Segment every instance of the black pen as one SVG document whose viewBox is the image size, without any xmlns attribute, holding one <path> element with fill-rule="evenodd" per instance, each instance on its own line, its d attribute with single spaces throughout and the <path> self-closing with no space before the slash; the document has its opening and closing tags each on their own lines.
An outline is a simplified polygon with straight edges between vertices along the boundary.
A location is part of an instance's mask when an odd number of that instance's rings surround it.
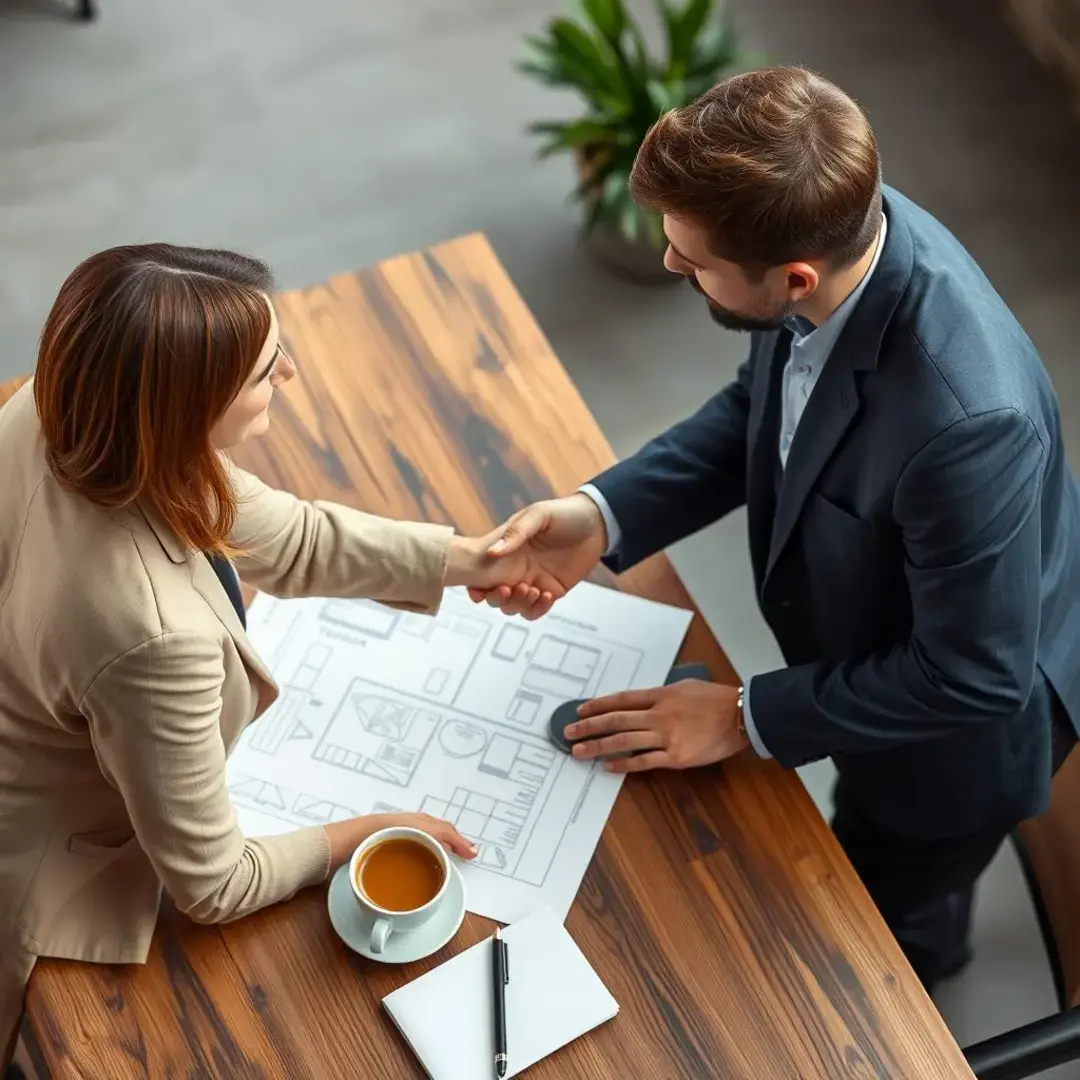
<svg viewBox="0 0 1080 1080">
<path fill-rule="evenodd" d="M 508 949 L 497 926 L 494 937 L 492 955 L 493 1007 L 495 1046 L 494 1063 L 496 1076 L 500 1078 L 506 1076 L 508 1059 L 507 1054 L 505 988 L 509 981 L 508 956 Z"/>
</svg>

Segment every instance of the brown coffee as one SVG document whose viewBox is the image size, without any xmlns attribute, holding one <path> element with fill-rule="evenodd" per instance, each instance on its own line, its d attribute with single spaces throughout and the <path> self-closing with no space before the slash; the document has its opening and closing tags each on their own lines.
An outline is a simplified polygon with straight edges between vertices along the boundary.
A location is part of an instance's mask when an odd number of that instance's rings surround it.
<svg viewBox="0 0 1080 1080">
<path fill-rule="evenodd" d="M 372 903 L 385 910 L 397 912 L 409 911 L 422 907 L 434 898 L 442 888 L 444 877 L 442 864 L 434 852 L 422 843 L 408 838 L 391 838 L 372 847 L 360 860 L 356 872 L 358 888 Z"/>
</svg>

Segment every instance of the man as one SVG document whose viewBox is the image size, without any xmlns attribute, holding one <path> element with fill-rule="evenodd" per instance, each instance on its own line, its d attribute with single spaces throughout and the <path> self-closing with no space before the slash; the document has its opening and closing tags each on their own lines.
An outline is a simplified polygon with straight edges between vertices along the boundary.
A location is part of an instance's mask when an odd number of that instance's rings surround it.
<svg viewBox="0 0 1080 1080">
<path fill-rule="evenodd" d="M 831 756 L 838 770 L 834 830 L 926 987 L 964 965 L 973 884 L 1013 825 L 1045 808 L 1051 773 L 1075 741 L 1080 695 L 1080 490 L 1066 463 L 1055 395 L 1032 343 L 965 249 L 941 224 L 896 191 L 882 187 L 876 139 L 861 109 L 834 85 L 803 69 L 778 68 L 729 78 L 691 105 L 663 116 L 641 146 L 630 184 L 637 200 L 664 213 L 668 269 L 686 276 L 721 326 L 750 332 L 750 353 L 734 381 L 699 410 L 573 495 L 534 505 L 512 519 L 493 556 L 528 546 L 552 576 L 569 588 L 601 557 L 619 572 L 746 503 L 758 602 L 790 666 L 754 677 L 742 690 L 693 682 L 592 701 L 572 733 L 579 758 L 634 751 L 608 765 L 619 772 L 717 762 L 749 746 L 789 767 Z M 487 599 L 513 613 L 520 600 L 505 588 Z"/>
</svg>

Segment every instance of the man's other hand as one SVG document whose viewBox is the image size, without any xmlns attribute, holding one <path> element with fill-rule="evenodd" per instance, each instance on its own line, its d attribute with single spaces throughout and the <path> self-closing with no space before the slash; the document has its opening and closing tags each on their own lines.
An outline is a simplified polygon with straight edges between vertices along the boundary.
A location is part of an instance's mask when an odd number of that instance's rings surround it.
<svg viewBox="0 0 1080 1080">
<path fill-rule="evenodd" d="M 741 714 L 737 706 L 738 690 L 734 687 L 695 680 L 687 680 L 654 689 L 624 691 L 588 701 L 579 708 L 580 719 L 566 728 L 566 738 L 573 743 L 572 754 L 581 761 L 607 757 L 606 768 L 615 773 L 639 772 L 656 768 L 683 769 L 719 762 L 745 749 L 750 743 L 741 726 Z"/>
</svg>

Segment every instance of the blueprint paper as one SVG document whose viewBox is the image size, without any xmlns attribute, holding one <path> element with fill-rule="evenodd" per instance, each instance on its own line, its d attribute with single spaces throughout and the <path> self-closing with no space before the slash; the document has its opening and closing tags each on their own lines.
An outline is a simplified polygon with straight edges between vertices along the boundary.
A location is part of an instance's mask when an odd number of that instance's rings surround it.
<svg viewBox="0 0 1080 1080">
<path fill-rule="evenodd" d="M 248 614 L 248 635 L 281 686 L 281 697 L 241 737 L 228 762 L 229 789 L 244 832 L 254 837 L 375 812 L 420 811 L 452 821 L 481 851 L 474 863 L 461 863 L 470 911 L 509 923 L 545 904 L 565 919 L 621 786 L 622 778 L 564 755 L 549 742 L 546 729 L 553 709 L 562 701 L 663 684 L 689 626 L 690 613 L 584 582 L 535 623 L 509 618 L 485 605 L 474 605 L 463 590 L 448 590 L 436 617 L 400 612 L 369 601 L 257 597 Z"/>
</svg>

